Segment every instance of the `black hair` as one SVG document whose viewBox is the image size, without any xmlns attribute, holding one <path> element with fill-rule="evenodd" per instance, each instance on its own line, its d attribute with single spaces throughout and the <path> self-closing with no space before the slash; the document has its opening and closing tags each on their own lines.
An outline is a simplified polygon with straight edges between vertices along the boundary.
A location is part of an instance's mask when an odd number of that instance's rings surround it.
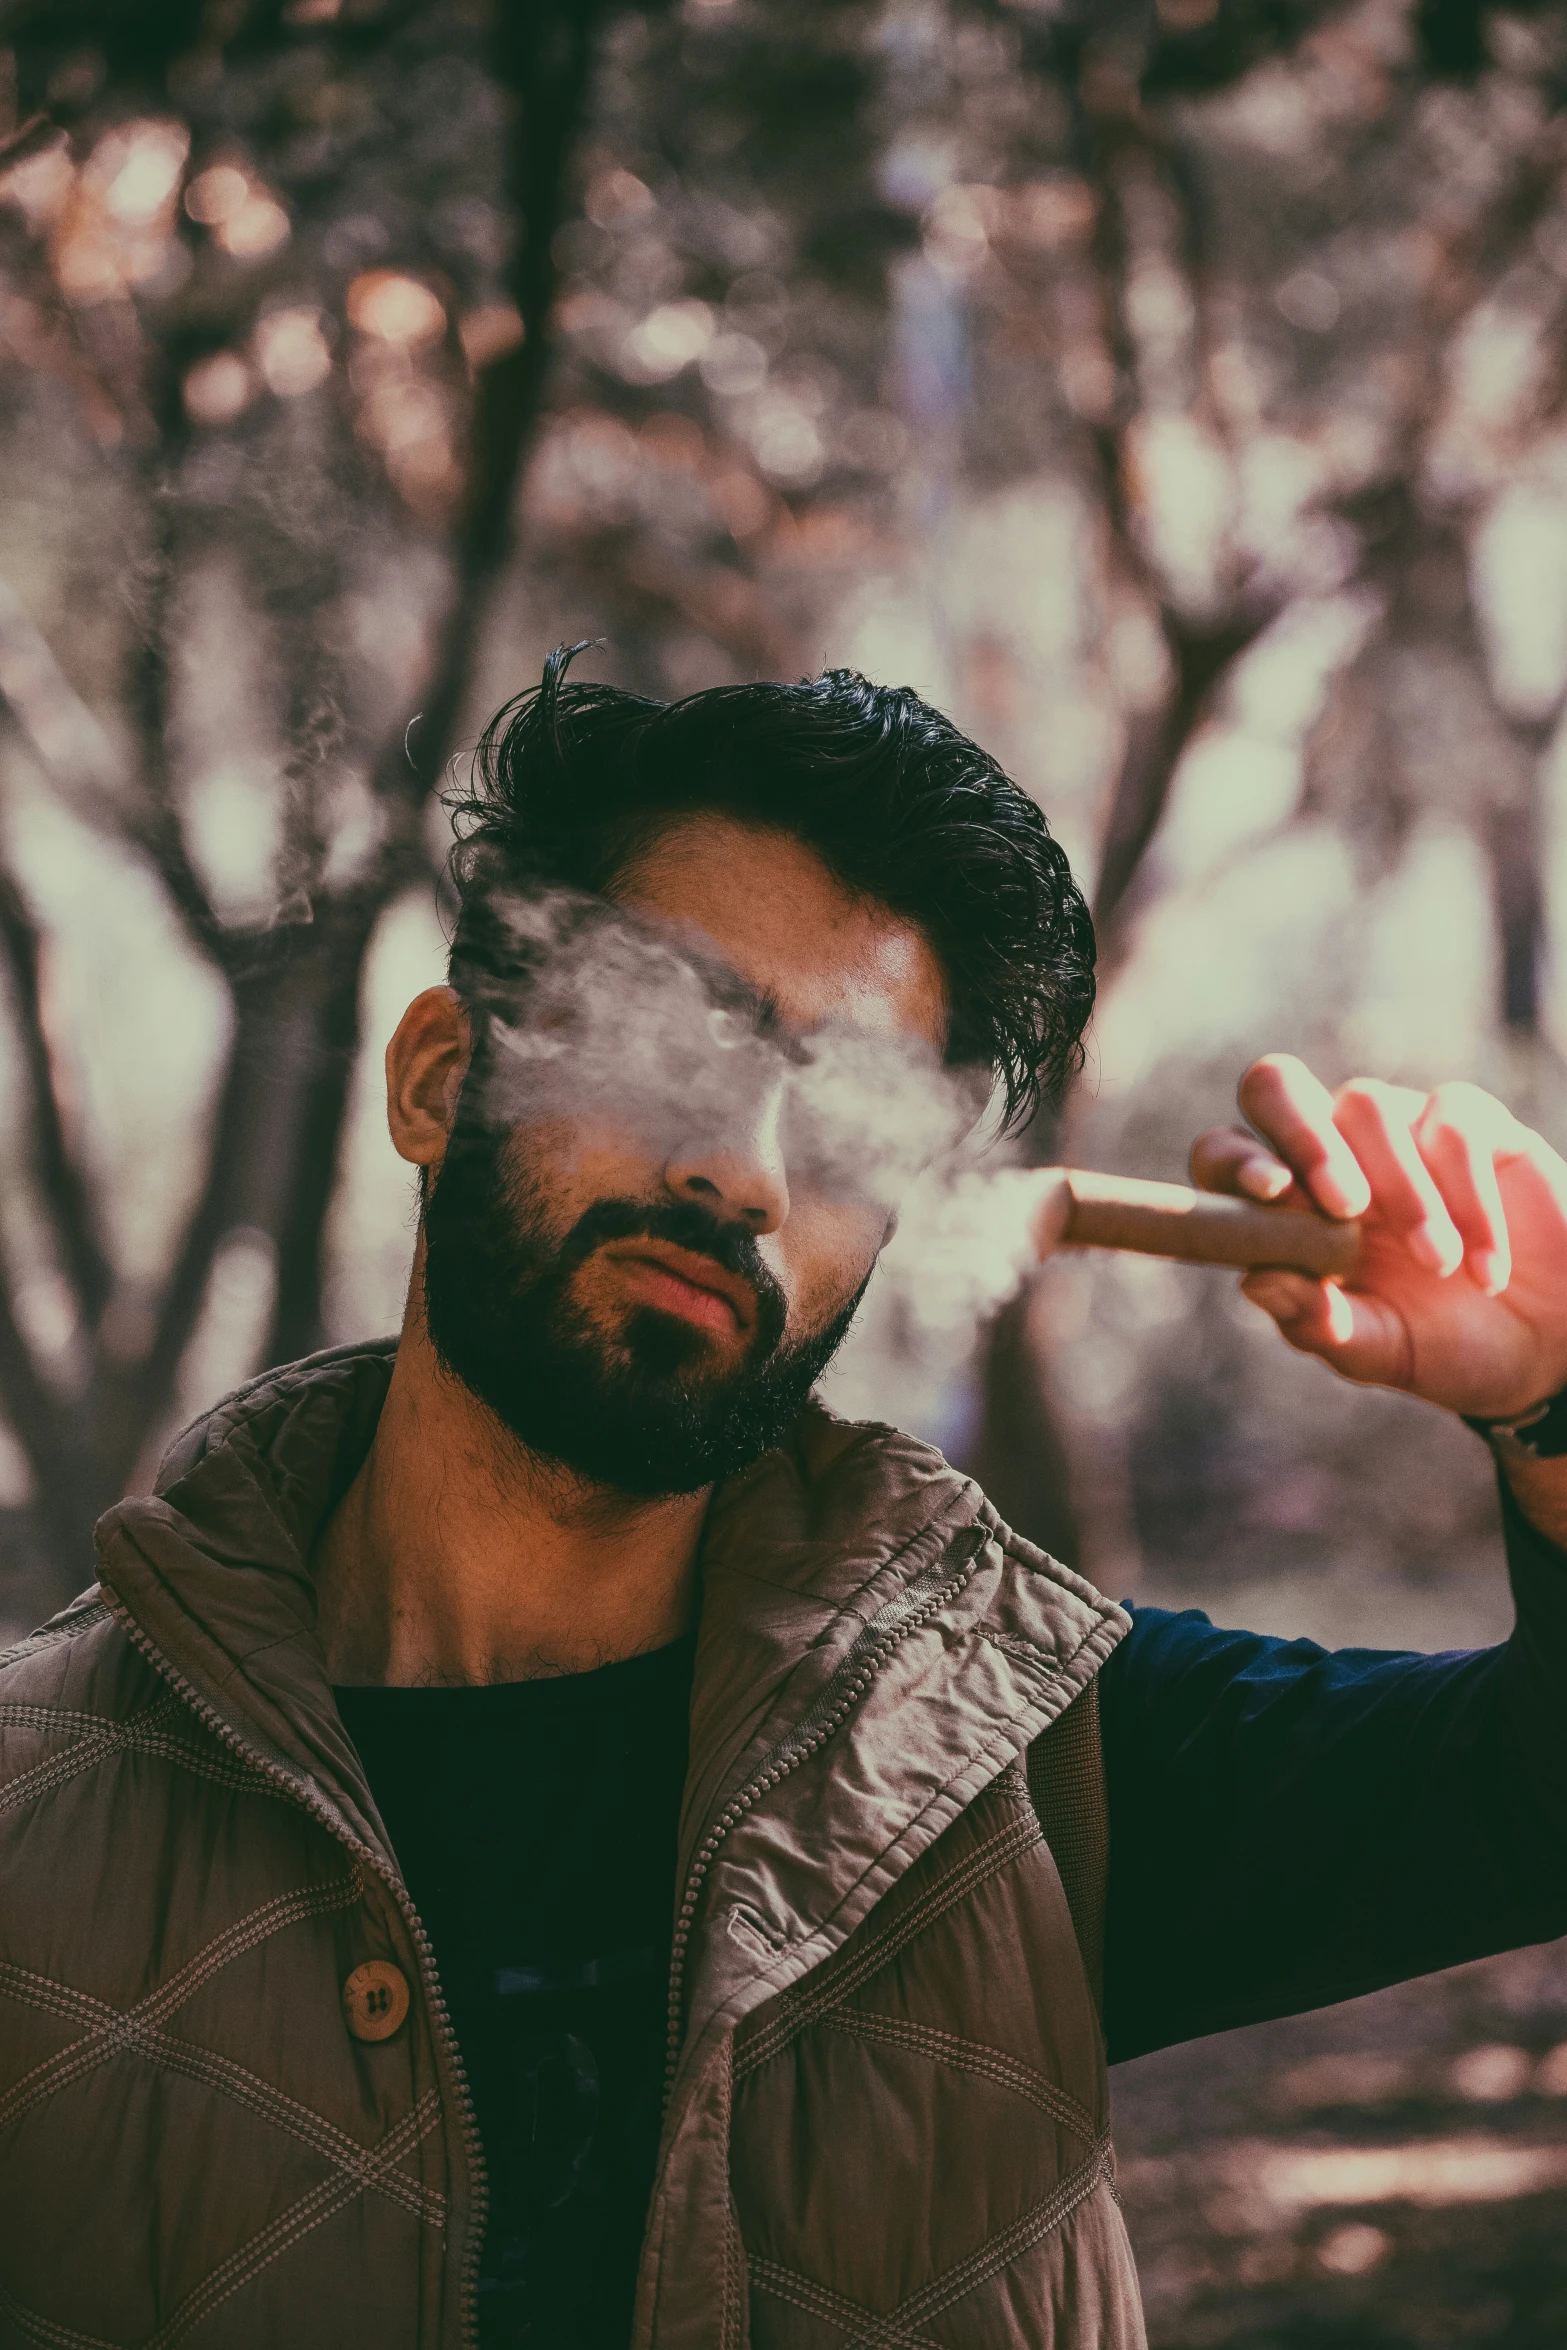
<svg viewBox="0 0 1567 2350">
<path fill-rule="evenodd" d="M 503 919 L 486 911 L 500 896 L 560 887 L 600 897 L 672 819 L 704 810 L 789 833 L 811 849 L 844 886 L 916 923 L 947 978 L 951 1012 L 947 1060 L 989 1069 L 1004 1085 L 1008 1127 L 1021 1126 L 1044 1098 L 1057 1099 L 1083 1062 L 1082 1038 L 1094 1001 L 1094 937 L 1088 909 L 1040 809 L 997 763 L 909 688 L 880 686 L 845 668 L 797 683 L 763 682 L 709 689 L 670 703 L 566 676 L 581 646 L 556 648 L 539 684 L 504 704 L 480 737 L 469 786 L 448 799 L 458 833 L 451 868 L 460 903 L 451 952 L 451 983 L 470 1002 L 509 960 Z"/>
</svg>

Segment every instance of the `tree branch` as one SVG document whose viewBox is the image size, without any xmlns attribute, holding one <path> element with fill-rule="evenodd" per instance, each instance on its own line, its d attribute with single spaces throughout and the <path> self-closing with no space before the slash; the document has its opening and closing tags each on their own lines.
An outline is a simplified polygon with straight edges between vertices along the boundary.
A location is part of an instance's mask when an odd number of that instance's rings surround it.
<svg viewBox="0 0 1567 2350">
<path fill-rule="evenodd" d="M 50 1048 L 42 1017 L 39 933 L 14 878 L 0 866 L 0 946 L 10 978 L 26 1080 L 29 1148 L 38 1190 L 52 1226 L 62 1268 L 70 1282 L 82 1320 L 94 1329 L 112 1292 L 114 1276 L 103 1245 L 85 1178 L 68 1145 Z"/>
<path fill-rule="evenodd" d="M 386 897 L 377 890 L 333 910 L 333 940 L 322 960 L 312 1032 L 313 1062 L 304 1079 L 291 1164 L 287 1174 L 277 1228 L 277 1286 L 264 1360 L 287 1362 L 323 1344 L 323 1232 L 337 1177 L 342 1139 L 361 1040 L 361 996 L 364 958 Z"/>
<path fill-rule="evenodd" d="M 1261 597 L 1243 581 L 1231 585 L 1222 608 L 1199 616 L 1180 609 L 1143 555 L 1128 502 L 1123 435 L 1139 407 L 1142 358 L 1128 321 L 1126 283 L 1139 257 L 1127 200 L 1135 182 L 1159 188 L 1174 213 L 1172 240 L 1193 290 L 1198 325 L 1179 397 L 1200 402 L 1203 256 L 1192 178 L 1147 110 L 1131 70 L 1078 31 L 1075 38 L 1057 38 L 1052 50 L 1069 102 L 1079 162 L 1101 189 L 1090 251 L 1116 384 L 1115 399 L 1087 432 L 1117 559 L 1156 609 L 1171 658 L 1173 686 L 1162 710 L 1132 724 L 1106 818 L 1093 911 L 1102 969 L 1114 961 L 1125 909 L 1164 812 L 1176 769 L 1224 674 L 1276 615 L 1279 596 Z"/>
<path fill-rule="evenodd" d="M 109 1480 L 123 1486 L 152 1434 L 165 1422 L 175 1399 L 180 1362 L 201 1318 L 218 1249 L 230 1233 L 245 1226 L 275 1233 L 282 1187 L 278 1169 L 289 1162 L 300 1071 L 309 1050 L 307 979 L 293 932 L 267 933 L 253 942 L 257 960 L 234 979 L 235 1029 L 211 1128 L 205 1180 L 159 1303 L 153 1336 L 144 1353 L 107 1382 L 99 1437 Z"/>
<path fill-rule="evenodd" d="M 1133 732 L 1112 797 L 1104 834 L 1101 864 L 1092 913 L 1103 965 L 1147 851 L 1161 821 L 1177 767 L 1206 712 L 1219 681 L 1262 632 L 1273 615 L 1272 610 L 1252 608 L 1203 626 L 1171 613 L 1163 614 L 1163 630 L 1175 670 L 1174 690 L 1151 727 Z"/>
<path fill-rule="evenodd" d="M 1013 1528 L 1066 1565 L 1076 1569 L 1082 1562 L 1082 1529 L 1072 1494 L 1070 1457 L 1050 1398 L 1038 1284 L 1032 1281 L 990 1323 L 980 1341 L 979 1376 L 981 1410 L 977 1437 L 960 1462 Z"/>
<path fill-rule="evenodd" d="M 107 733 L 70 684 L 48 645 L 8 585 L 0 580 L 0 698 L 32 754 L 70 811 L 103 836 L 135 848 L 154 865 L 192 942 L 211 961 L 226 968 L 235 944 L 218 918 L 190 859 L 172 807 L 157 795 L 135 795 Z"/>
<path fill-rule="evenodd" d="M 34 1483 L 34 1505 L 55 1561 L 80 1557 L 82 1582 L 91 1572 L 90 1516 L 82 1508 L 92 1491 L 87 1449 L 75 1431 L 73 1406 L 54 1392 L 41 1376 L 15 1318 L 8 1275 L 0 1280 L 0 1410 L 28 1461 Z"/>
<path fill-rule="evenodd" d="M 168 621 L 174 558 L 169 498 L 161 481 L 150 482 L 148 502 L 157 534 L 150 575 L 149 606 L 131 667 L 129 705 L 136 729 L 139 805 L 129 814 L 129 835 L 154 865 L 191 942 L 222 971 L 228 969 L 236 942 L 220 921 L 192 864 L 170 787 L 168 748 L 169 698 Z M 164 420 L 164 440 L 183 435 L 183 421 Z"/>
<path fill-rule="evenodd" d="M 508 282 L 525 328 L 520 345 L 479 371 L 471 429 L 468 474 L 455 543 L 456 587 L 438 642 L 432 677 L 415 709 L 388 739 L 373 774 L 373 789 L 394 817 L 375 872 L 360 891 L 320 914 L 312 1057 L 291 1110 L 295 1147 L 277 1209 L 278 1286 L 266 1353 L 276 1361 L 320 1343 L 323 1229 L 333 1190 L 359 1038 L 362 966 L 379 914 L 396 890 L 428 869 L 419 831 L 419 815 L 445 769 L 472 687 L 489 607 L 512 552 L 516 500 L 522 469 L 541 412 L 550 354 L 550 322 L 557 278 L 553 246 L 562 215 L 566 170 L 586 99 L 600 0 L 556 0 L 556 6 L 502 11 L 497 25 L 492 66 L 515 107 L 506 182 L 519 222 Z"/>
<path fill-rule="evenodd" d="M 512 550 L 516 497 L 523 464 L 539 419 L 550 354 L 550 321 L 558 275 L 553 247 L 562 216 L 566 169 L 588 89 L 600 0 L 541 0 L 541 4 L 498 11 L 493 67 L 515 110 L 507 161 L 507 186 L 518 220 L 508 284 L 523 323 L 523 341 L 478 372 L 465 497 L 456 535 L 457 586 L 440 635 L 433 673 L 418 705 L 388 739 L 373 778 L 377 794 L 403 811 L 401 833 L 411 832 L 450 755 L 475 673 L 489 601 Z"/>
</svg>

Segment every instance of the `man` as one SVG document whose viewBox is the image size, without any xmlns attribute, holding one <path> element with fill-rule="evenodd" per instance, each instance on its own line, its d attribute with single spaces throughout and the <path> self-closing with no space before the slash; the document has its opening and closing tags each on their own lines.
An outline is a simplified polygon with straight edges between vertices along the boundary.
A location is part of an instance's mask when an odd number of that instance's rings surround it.
<svg viewBox="0 0 1567 2350">
<path fill-rule="evenodd" d="M 1250 1126 L 1197 1144 L 1199 1181 L 1365 1224 L 1353 1291 L 1270 1273 L 1246 1285 L 1294 1346 L 1497 1428 L 1518 1631 L 1502 1650 L 1469 1657 L 1334 1655 L 1112 1602 L 1017 1538 L 933 1451 L 887 1428 L 840 1425 L 811 1401 L 918 1163 L 940 1156 L 994 1085 L 1015 1117 L 1071 1071 L 1091 1001 L 1091 931 L 1061 854 L 1029 800 L 936 712 L 846 673 L 655 703 L 564 680 L 565 655 L 486 734 L 465 819 L 451 981 L 410 1006 L 387 1053 L 390 1131 L 421 1177 L 421 1221 L 402 1337 L 267 1373 L 176 1442 L 153 1497 L 125 1501 L 99 1525 L 100 1583 L 0 1668 L 0 2340 L 8 2343 L 569 2350 L 1137 2345 L 1144 2333 L 1108 2144 L 1105 2056 L 1319 2002 L 1567 1927 L 1567 1435 L 1567 1166 L 1483 1094 L 1353 1085 L 1333 1098 L 1295 1061 L 1259 1061 L 1241 1087 Z"/>
</svg>

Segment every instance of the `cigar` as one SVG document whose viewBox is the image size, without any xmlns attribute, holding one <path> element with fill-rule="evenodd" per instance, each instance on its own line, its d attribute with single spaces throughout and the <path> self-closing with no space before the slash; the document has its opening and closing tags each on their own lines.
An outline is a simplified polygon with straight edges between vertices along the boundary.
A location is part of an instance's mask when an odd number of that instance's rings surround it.
<svg viewBox="0 0 1567 2350">
<path fill-rule="evenodd" d="M 1194 1190 L 1183 1186 L 1076 1169 L 1065 1169 L 1070 1205 L 1060 1238 L 1063 1245 L 1120 1249 L 1180 1260 L 1248 1268 L 1284 1268 L 1320 1277 L 1345 1278 L 1354 1272 L 1361 1238 L 1358 1222 Z"/>
</svg>

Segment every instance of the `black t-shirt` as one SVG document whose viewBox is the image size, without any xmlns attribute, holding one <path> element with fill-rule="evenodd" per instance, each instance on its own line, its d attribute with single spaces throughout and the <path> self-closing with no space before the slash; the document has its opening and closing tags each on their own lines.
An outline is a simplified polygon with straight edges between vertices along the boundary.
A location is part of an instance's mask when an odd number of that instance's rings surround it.
<svg viewBox="0 0 1567 2350">
<path fill-rule="evenodd" d="M 491 2192 L 478 2295 L 482 2350 L 626 2350 L 659 2128 L 679 1804 L 685 1779 L 692 1639 L 584 1674 L 467 1688 L 345 1688 L 335 1691 L 417 1909 L 428 1930 L 473 2094 Z"/>
</svg>

